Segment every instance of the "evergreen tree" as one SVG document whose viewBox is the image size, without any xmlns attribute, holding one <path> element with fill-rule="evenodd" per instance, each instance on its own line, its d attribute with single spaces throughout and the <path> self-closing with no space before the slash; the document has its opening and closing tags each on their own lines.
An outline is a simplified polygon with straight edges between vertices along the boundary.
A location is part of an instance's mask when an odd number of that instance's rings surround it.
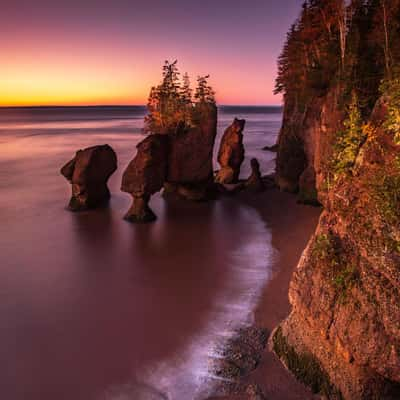
<svg viewBox="0 0 400 400">
<path fill-rule="evenodd" d="M 157 86 L 151 88 L 147 104 L 148 114 L 145 118 L 145 131 L 153 133 L 163 133 L 167 134 L 175 132 L 178 126 L 184 126 L 188 127 L 195 124 L 199 121 L 195 106 L 200 103 L 215 104 L 214 93 L 213 89 L 208 84 L 208 76 L 199 78 L 195 94 L 195 104 L 193 101 L 193 92 L 190 86 L 190 80 L 188 74 L 184 74 L 182 81 L 180 79 L 180 74 L 177 65 L 177 61 L 171 62 L 166 61 L 163 67 L 162 82 Z"/>
<path fill-rule="evenodd" d="M 190 79 L 188 73 L 185 73 L 183 76 L 181 91 L 182 106 L 184 110 L 184 117 L 186 122 L 191 121 L 193 109 L 193 101 L 192 99 L 193 95 L 193 91 L 191 88 L 190 83 Z"/>
<path fill-rule="evenodd" d="M 192 98 L 193 92 L 190 85 L 190 79 L 188 73 L 185 73 L 183 77 L 183 79 L 181 91 L 181 96 L 184 104 L 192 104 Z"/>
<path fill-rule="evenodd" d="M 197 86 L 194 97 L 195 97 L 197 103 L 215 103 L 215 93 L 212 88 L 208 83 L 208 81 L 209 75 L 205 76 L 199 76 L 197 80 Z"/>
</svg>

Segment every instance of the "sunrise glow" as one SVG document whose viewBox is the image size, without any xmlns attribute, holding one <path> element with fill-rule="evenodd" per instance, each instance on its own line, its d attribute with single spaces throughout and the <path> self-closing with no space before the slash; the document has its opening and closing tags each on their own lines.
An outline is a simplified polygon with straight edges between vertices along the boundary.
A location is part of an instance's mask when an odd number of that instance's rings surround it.
<svg viewBox="0 0 400 400">
<path fill-rule="evenodd" d="M 198 74 L 210 74 L 219 104 L 280 104 L 281 98 L 272 94 L 276 72 L 276 59 L 285 37 L 286 24 L 281 24 L 280 18 L 291 22 L 299 7 L 299 1 L 293 0 L 287 10 L 280 10 L 279 18 L 270 18 L 268 11 L 273 9 L 266 4 L 276 2 L 256 2 L 253 8 L 243 8 L 242 13 L 232 13 L 224 6 L 216 7 L 210 4 L 201 6 L 193 4 L 172 14 L 162 2 L 154 10 L 147 7 L 136 8 L 127 4 L 110 11 L 96 2 L 96 7 L 82 7 L 73 1 L 59 8 L 51 2 L 40 1 L 30 5 L 18 0 L 3 7 L 0 19 L 2 30 L 8 39 L 1 42 L 0 49 L 2 56 L 0 71 L 0 106 L 58 105 L 135 104 L 145 104 L 151 86 L 159 82 L 160 69 L 165 59 L 178 59 L 182 71 L 188 71 L 194 80 Z M 215 8 L 215 16 L 210 12 Z M 208 34 L 203 33 L 206 26 Z M 240 23 L 246 19 L 246 24 Z"/>
</svg>

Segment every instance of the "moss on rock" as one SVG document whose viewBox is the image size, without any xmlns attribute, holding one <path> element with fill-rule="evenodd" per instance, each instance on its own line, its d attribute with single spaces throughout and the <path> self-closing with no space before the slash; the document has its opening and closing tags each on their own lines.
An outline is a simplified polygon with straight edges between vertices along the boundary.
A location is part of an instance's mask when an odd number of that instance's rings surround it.
<svg viewBox="0 0 400 400">
<path fill-rule="evenodd" d="M 279 326 L 276 330 L 272 338 L 273 346 L 273 350 L 285 365 L 295 376 L 299 380 L 311 388 L 312 392 L 320 394 L 330 399 L 335 399 L 342 400 L 343 397 L 338 389 L 331 383 L 328 375 L 314 356 L 310 353 L 298 353 L 288 342 L 284 335 L 281 327 Z"/>
</svg>

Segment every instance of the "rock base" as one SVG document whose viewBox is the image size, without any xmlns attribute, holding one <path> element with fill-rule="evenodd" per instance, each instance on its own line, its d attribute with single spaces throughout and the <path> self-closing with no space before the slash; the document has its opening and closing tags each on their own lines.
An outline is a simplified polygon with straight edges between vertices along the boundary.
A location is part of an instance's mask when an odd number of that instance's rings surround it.
<svg viewBox="0 0 400 400">
<path fill-rule="evenodd" d="M 217 173 L 215 179 L 216 182 L 220 184 L 233 184 L 238 182 L 239 177 L 239 173 L 240 171 L 235 170 L 229 167 L 222 167 Z"/>
<path fill-rule="evenodd" d="M 208 182 L 197 184 L 178 184 L 167 182 L 164 185 L 164 195 L 174 195 L 189 201 L 199 202 L 212 200 L 216 198 L 217 189 L 213 182 Z"/>
<path fill-rule="evenodd" d="M 88 190 L 86 188 L 79 185 L 73 184 L 72 187 L 72 196 L 69 202 L 68 207 L 69 210 L 74 212 L 85 211 L 95 208 L 101 207 L 107 205 L 110 199 L 111 195 L 109 190 L 106 185 L 99 185 Z"/>
<path fill-rule="evenodd" d="M 134 223 L 147 223 L 154 222 L 157 218 L 156 214 L 152 211 L 148 204 L 150 197 L 133 197 L 133 202 L 131 207 L 128 211 L 124 217 L 125 220 Z"/>
</svg>

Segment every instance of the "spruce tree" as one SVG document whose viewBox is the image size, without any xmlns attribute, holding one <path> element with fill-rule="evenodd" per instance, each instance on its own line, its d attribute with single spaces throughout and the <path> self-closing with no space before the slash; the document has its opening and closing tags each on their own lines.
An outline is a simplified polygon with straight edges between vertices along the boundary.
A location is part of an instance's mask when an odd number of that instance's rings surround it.
<svg viewBox="0 0 400 400">
<path fill-rule="evenodd" d="M 162 72 L 162 81 L 157 87 L 152 87 L 149 95 L 147 107 L 149 112 L 145 119 L 145 131 L 149 133 L 162 133 L 169 134 L 175 132 L 178 127 L 189 127 L 200 122 L 195 106 L 199 104 L 211 104 L 215 105 L 214 91 L 208 83 L 208 76 L 203 77 L 199 77 L 198 82 L 194 97 L 196 102 L 193 102 L 193 92 L 191 88 L 189 76 L 185 72 L 181 83 L 180 74 L 177 65 L 177 61 L 171 62 L 165 61 Z"/>
</svg>

